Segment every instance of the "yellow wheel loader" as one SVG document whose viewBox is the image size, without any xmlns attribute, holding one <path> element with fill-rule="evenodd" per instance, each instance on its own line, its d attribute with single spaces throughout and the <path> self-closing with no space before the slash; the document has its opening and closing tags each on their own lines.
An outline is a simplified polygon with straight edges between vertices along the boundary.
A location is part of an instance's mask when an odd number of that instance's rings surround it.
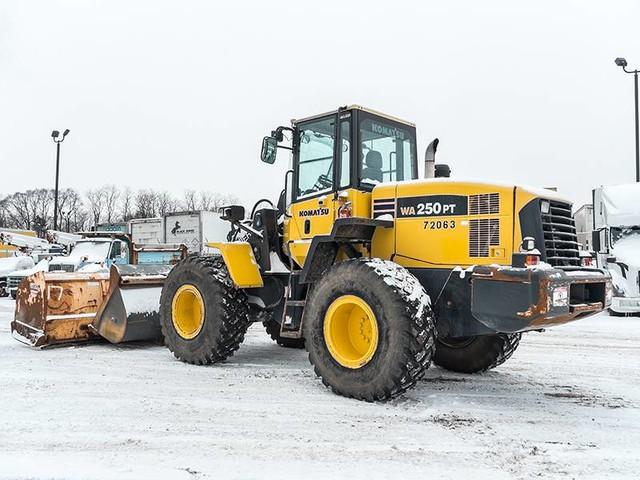
<svg viewBox="0 0 640 480">
<path fill-rule="evenodd" d="M 440 178 L 418 179 L 416 135 L 414 124 L 358 106 L 352 106 L 291 122 L 291 127 L 279 127 L 263 140 L 261 159 L 274 164 L 278 147 L 292 151 L 292 168 L 284 176 L 284 189 L 277 204 L 261 199 L 246 220 L 243 206 L 223 207 L 223 217 L 234 226 L 228 242 L 209 244 L 220 252 L 211 256 L 191 256 L 176 265 L 165 280 L 160 301 L 160 322 L 166 345 L 179 360 L 195 364 L 209 364 L 225 360 L 239 348 L 250 322 L 263 321 L 273 339 L 286 346 L 305 346 L 317 375 L 336 393 L 369 401 L 390 399 L 414 385 L 432 362 L 457 372 L 481 372 L 498 366 L 512 355 L 524 331 L 540 330 L 591 315 L 608 306 L 611 296 L 610 278 L 603 271 L 581 266 L 570 203 L 551 190 Z M 446 173 L 449 168 L 430 164 L 426 172 Z M 433 161 L 436 142 L 427 151 Z"/>
</svg>

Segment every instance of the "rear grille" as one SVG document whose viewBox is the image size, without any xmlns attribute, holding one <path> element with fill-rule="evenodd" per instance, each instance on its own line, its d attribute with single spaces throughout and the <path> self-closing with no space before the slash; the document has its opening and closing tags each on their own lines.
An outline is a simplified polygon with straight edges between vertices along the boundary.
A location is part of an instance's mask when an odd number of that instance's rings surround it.
<svg viewBox="0 0 640 480">
<path fill-rule="evenodd" d="M 556 266 L 580 266 L 579 250 L 574 219 L 571 217 L 571 205 L 566 203 L 555 201 L 550 201 L 550 209 L 548 214 L 541 213 L 544 242 L 547 263 Z"/>
<path fill-rule="evenodd" d="M 469 257 L 489 257 L 490 250 L 490 246 L 496 246 L 500 244 L 500 230 L 499 219 L 475 219 L 469 221 Z"/>
<path fill-rule="evenodd" d="M 480 214 L 499 214 L 499 193 L 490 193 L 488 194 L 469 195 L 469 214 L 473 215 Z"/>
</svg>

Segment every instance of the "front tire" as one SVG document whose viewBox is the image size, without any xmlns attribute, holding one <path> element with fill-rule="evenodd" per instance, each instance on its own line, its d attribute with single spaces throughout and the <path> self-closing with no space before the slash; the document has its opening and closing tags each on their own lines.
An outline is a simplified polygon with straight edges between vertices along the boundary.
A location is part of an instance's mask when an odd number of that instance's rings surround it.
<svg viewBox="0 0 640 480">
<path fill-rule="evenodd" d="M 429 367 L 434 348 L 435 336 L 434 321 L 429 298 L 419 281 L 406 269 L 392 262 L 378 259 L 355 259 L 333 265 L 313 287 L 307 300 L 303 322 L 305 345 L 316 374 L 337 394 L 367 401 L 386 400 L 395 397 L 415 385 Z"/>
<path fill-rule="evenodd" d="M 490 335 L 482 335 L 456 339 L 437 339 L 433 361 L 436 365 L 451 371 L 463 373 L 479 373 L 495 368 L 503 363 L 512 356 L 519 344 L 521 337 L 520 333 L 509 334 L 505 333 Z"/>
<path fill-rule="evenodd" d="M 166 346 L 171 350 L 175 357 L 187 363 L 204 365 L 222 361 L 233 355 L 242 342 L 249 324 L 247 299 L 244 291 L 236 288 L 233 284 L 223 260 L 218 256 L 201 256 L 193 255 L 179 262 L 170 272 L 163 287 L 160 303 L 161 326 Z"/>
</svg>

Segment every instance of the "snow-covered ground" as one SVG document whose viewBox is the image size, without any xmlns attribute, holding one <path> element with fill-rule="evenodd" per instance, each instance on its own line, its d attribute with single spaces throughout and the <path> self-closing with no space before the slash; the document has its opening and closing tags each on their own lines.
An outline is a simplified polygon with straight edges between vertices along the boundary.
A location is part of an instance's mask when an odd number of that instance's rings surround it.
<svg viewBox="0 0 640 480">
<path fill-rule="evenodd" d="M 313 375 L 303 351 L 283 349 L 273 344 L 256 324 L 235 357 L 223 364 L 210 367 L 189 366 L 176 361 L 164 347 L 152 345 L 111 346 L 106 344 L 35 351 L 11 339 L 8 327 L 14 302 L 0 298 L 0 478 L 120 479 L 311 478 L 544 478 L 637 478 L 640 470 L 640 318 L 612 318 L 605 314 L 542 333 L 527 334 L 511 361 L 485 375 L 460 375 L 432 367 L 416 388 L 401 398 L 385 404 L 369 404 L 339 397 L 327 391 Z"/>
</svg>

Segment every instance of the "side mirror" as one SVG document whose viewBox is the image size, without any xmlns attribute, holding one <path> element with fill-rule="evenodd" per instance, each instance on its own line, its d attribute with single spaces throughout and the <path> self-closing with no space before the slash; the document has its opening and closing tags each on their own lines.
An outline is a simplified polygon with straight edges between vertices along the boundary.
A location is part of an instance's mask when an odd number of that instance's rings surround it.
<svg viewBox="0 0 640 480">
<path fill-rule="evenodd" d="M 603 228 L 593 232 L 592 240 L 594 251 L 603 254 L 609 253 L 609 248 L 610 244 L 609 239 L 609 232 L 608 228 Z"/>
<path fill-rule="evenodd" d="M 261 160 L 266 163 L 270 164 L 274 163 L 276 159 L 277 149 L 277 140 L 273 137 L 267 136 L 263 138 L 261 152 Z"/>
<path fill-rule="evenodd" d="M 234 222 L 239 222 L 243 220 L 245 215 L 245 210 L 243 206 L 239 205 L 232 205 L 228 206 L 224 206 L 220 208 L 221 218 L 223 220 Z"/>
</svg>

